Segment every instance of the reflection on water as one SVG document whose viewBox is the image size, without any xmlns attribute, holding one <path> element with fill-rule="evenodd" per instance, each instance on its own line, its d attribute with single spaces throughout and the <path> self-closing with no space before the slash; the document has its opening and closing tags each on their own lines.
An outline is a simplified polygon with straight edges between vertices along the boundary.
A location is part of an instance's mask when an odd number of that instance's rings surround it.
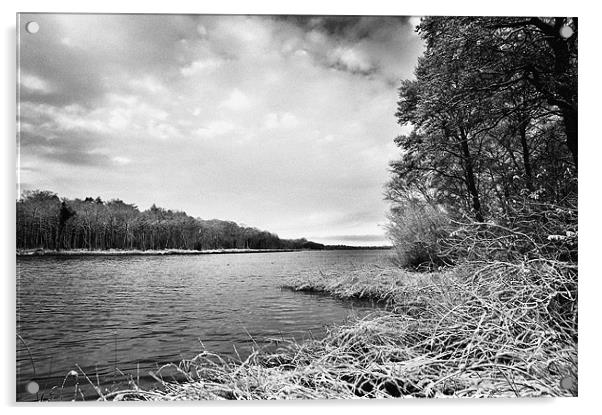
<svg viewBox="0 0 602 415">
<path fill-rule="evenodd" d="M 86 257 L 68 258 L 34 257 L 17 259 L 17 333 L 22 336 L 29 349 L 19 339 L 17 343 L 17 400 L 33 400 L 36 396 L 24 391 L 24 385 L 35 377 L 44 393 L 53 386 L 60 386 L 66 374 L 78 364 L 91 379 L 103 385 L 123 381 L 125 375 L 136 377 L 144 375 L 162 364 L 194 357 L 204 346 L 207 350 L 231 357 L 248 355 L 254 344 L 264 345 L 272 338 L 305 338 L 323 335 L 324 326 L 342 322 L 351 313 L 367 313 L 372 305 L 344 302 L 320 295 L 304 295 L 280 289 L 281 281 L 285 278 L 308 272 L 317 272 L 335 268 L 342 271 L 369 263 L 382 263 L 388 256 L 388 251 L 317 251 L 306 252 L 177 256 Z"/>
</svg>

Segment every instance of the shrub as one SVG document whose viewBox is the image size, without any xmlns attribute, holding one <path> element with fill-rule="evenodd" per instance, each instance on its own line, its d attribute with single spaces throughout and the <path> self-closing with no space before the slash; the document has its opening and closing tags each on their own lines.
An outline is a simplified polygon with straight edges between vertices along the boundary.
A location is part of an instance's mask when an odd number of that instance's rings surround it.
<svg viewBox="0 0 602 415">
<path fill-rule="evenodd" d="M 388 235 L 395 247 L 397 255 L 397 265 L 409 268 L 417 268 L 430 267 L 443 264 L 446 260 L 441 251 L 439 241 L 450 233 L 450 220 L 447 214 L 441 207 L 419 200 L 413 199 L 396 206 L 392 209 L 389 216 Z"/>
<path fill-rule="evenodd" d="M 469 261 L 521 261 L 535 259 L 545 259 L 573 264 L 577 264 L 578 219 L 576 198 L 570 198 L 556 204 L 544 203 L 529 199 L 515 200 L 507 213 L 494 220 L 483 223 L 475 222 L 451 222 L 455 229 L 440 241 L 440 253 L 452 262 Z"/>
</svg>

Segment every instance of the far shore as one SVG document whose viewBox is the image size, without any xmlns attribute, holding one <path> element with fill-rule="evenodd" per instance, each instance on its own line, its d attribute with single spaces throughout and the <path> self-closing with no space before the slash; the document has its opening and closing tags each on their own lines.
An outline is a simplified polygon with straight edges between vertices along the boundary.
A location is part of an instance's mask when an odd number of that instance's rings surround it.
<svg viewBox="0 0 602 415">
<path fill-rule="evenodd" d="M 83 250 L 79 249 L 71 250 L 59 250 L 61 251 L 46 249 L 25 249 L 16 251 L 17 256 L 118 256 L 151 255 L 193 255 L 216 254 L 254 253 L 279 252 L 292 252 L 301 250 L 289 249 L 226 249 L 204 250 L 166 249 L 164 250 L 138 250 L 136 249 L 130 250 L 110 249 L 106 250 Z"/>
<path fill-rule="evenodd" d="M 145 255 L 149 256 L 158 255 L 196 255 L 219 254 L 265 253 L 292 252 L 306 251 L 309 249 L 223 249 L 201 250 L 172 249 L 158 250 L 139 250 L 135 249 L 131 250 L 109 249 L 105 250 L 85 250 L 81 249 L 67 250 L 53 250 L 52 249 L 17 249 L 15 254 L 19 257 L 36 256 L 128 256 Z M 327 247 L 322 250 L 340 250 L 347 249 L 351 250 L 366 249 L 390 249 L 390 247 L 358 247 L 350 246 L 343 248 L 331 248 Z"/>
</svg>

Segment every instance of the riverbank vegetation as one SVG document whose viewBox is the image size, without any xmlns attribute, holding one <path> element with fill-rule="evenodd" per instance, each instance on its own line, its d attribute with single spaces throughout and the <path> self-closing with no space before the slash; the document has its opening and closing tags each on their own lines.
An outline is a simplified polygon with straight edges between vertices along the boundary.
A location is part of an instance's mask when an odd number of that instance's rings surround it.
<svg viewBox="0 0 602 415">
<path fill-rule="evenodd" d="M 286 289 L 332 295 L 344 299 L 371 299 L 387 305 L 385 310 L 329 329 L 325 338 L 302 343 L 284 342 L 276 352 L 257 351 L 242 362 L 226 361 L 206 350 L 193 359 L 164 367 L 155 374 L 160 385 L 152 390 L 138 388 L 133 381 L 130 389 L 111 393 L 100 399 L 133 400 L 245 399 L 335 399 L 413 397 L 506 397 L 573 396 L 577 393 L 577 352 L 576 289 L 570 269 L 555 261 L 533 260 L 520 263 L 495 262 L 465 265 L 442 272 L 420 273 L 405 271 L 396 267 L 364 268 L 342 275 L 333 274 L 311 275 L 287 281 Z M 176 382 L 163 374 L 175 371 L 184 379 Z"/>
</svg>

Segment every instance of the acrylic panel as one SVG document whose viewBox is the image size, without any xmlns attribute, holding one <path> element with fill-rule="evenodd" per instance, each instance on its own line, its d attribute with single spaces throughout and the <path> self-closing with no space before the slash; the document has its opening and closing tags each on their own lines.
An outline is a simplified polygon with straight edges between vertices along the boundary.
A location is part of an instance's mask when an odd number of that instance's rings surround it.
<svg viewBox="0 0 602 415">
<path fill-rule="evenodd" d="M 421 398 L 577 396 L 577 67 L 578 21 L 576 17 L 519 17 L 75 14 L 22 13 L 17 16 L 16 401 Z"/>
</svg>

